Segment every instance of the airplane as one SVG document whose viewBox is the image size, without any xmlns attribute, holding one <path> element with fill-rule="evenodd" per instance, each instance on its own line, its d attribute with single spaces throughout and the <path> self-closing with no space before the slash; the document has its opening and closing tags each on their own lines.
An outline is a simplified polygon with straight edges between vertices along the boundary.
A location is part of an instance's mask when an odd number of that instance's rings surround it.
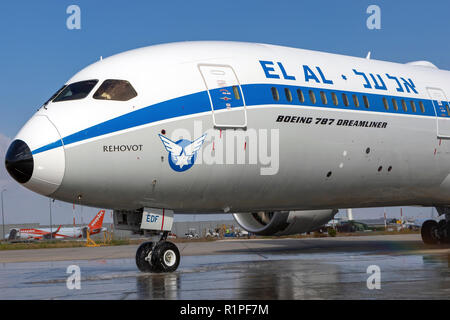
<svg viewBox="0 0 450 320">
<path fill-rule="evenodd" d="M 417 61 L 404 64 L 266 44 L 222 41 L 200 41 L 162 44 L 127 51 L 95 62 L 74 75 L 25 124 L 10 145 L 5 158 L 5 165 L 10 175 L 23 186 L 37 193 L 58 200 L 114 210 L 114 227 L 151 236 L 151 240 L 142 244 L 136 251 L 136 266 L 142 272 L 174 272 L 180 264 L 180 254 L 176 245 L 166 240 L 176 213 L 231 213 L 242 228 L 256 235 L 286 235 L 307 232 L 333 219 L 339 208 L 353 208 L 399 206 L 430 206 L 446 217 L 444 223 L 427 220 L 421 228 L 422 239 L 427 245 L 449 241 L 450 197 L 450 112 L 447 96 L 450 92 L 450 73 L 426 61 Z"/>
<path fill-rule="evenodd" d="M 6 235 L 6 239 L 11 240 L 31 240 L 54 239 L 63 239 L 82 238 L 86 236 L 88 230 L 90 235 L 91 235 L 106 231 L 107 229 L 102 226 L 105 213 L 105 210 L 100 210 L 92 220 L 86 227 L 71 227 L 61 228 L 61 224 L 56 231 L 53 231 L 49 228 L 45 228 L 41 229 L 33 228 L 11 229 L 8 235 Z"/>
<path fill-rule="evenodd" d="M 55 238 L 57 233 L 61 230 L 61 224 L 54 232 L 50 229 L 39 229 L 31 228 L 15 229 L 11 229 L 9 233 L 4 238 L 9 240 L 7 241 L 16 240 L 31 240 L 31 239 L 35 240 L 50 239 Z"/>
</svg>

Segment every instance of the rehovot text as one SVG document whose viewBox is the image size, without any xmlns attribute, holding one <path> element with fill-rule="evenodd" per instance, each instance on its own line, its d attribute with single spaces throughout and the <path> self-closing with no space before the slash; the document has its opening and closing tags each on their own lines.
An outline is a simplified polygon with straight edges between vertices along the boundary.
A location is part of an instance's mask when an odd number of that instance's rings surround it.
<svg viewBox="0 0 450 320">
<path fill-rule="evenodd" d="M 103 148 L 103 152 L 130 152 L 134 151 L 134 152 L 138 151 L 142 151 L 143 144 L 139 145 L 138 145 L 134 144 L 136 145 L 104 145 Z"/>
</svg>

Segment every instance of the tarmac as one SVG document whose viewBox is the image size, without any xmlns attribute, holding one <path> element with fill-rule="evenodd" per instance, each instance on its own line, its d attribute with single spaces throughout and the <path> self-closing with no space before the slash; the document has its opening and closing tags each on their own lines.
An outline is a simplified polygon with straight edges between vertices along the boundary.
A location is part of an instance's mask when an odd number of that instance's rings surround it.
<svg viewBox="0 0 450 320">
<path fill-rule="evenodd" d="M 425 246 L 417 234 L 406 235 L 292 239 L 255 239 L 223 240 L 204 242 L 185 242 L 177 244 L 182 256 L 180 266 L 176 272 L 168 274 L 156 274 L 142 273 L 137 270 L 134 259 L 137 245 L 0 251 L 0 299 L 191 299 L 195 300 L 218 299 L 390 299 L 450 299 L 450 245 Z M 74 265 L 80 268 L 80 289 L 70 289 L 68 267 Z"/>
</svg>

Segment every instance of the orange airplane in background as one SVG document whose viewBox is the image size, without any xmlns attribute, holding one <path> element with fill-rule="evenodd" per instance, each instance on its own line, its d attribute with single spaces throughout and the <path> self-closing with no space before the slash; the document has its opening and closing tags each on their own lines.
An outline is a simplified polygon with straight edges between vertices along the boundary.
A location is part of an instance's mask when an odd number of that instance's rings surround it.
<svg viewBox="0 0 450 320">
<path fill-rule="evenodd" d="M 84 227 L 71 227 L 61 228 L 61 224 L 54 232 L 49 228 L 38 229 L 36 228 L 11 229 L 9 233 L 6 237 L 9 240 L 29 240 L 56 239 L 79 238 L 86 237 L 87 232 L 88 230 L 90 235 L 96 234 L 108 230 L 102 226 L 105 213 L 105 210 L 100 210 L 88 225 Z"/>
</svg>

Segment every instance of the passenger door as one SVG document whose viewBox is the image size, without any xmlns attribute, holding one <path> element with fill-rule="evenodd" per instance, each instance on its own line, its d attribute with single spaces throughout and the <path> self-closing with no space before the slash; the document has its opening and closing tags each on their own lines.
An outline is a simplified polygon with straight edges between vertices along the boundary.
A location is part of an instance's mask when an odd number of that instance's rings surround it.
<svg viewBox="0 0 450 320">
<path fill-rule="evenodd" d="M 214 126 L 220 128 L 246 128 L 247 124 L 247 116 L 244 96 L 238 79 L 232 67 L 227 65 L 200 64 L 198 66 L 208 92 L 211 106 Z"/>
<path fill-rule="evenodd" d="M 445 94 L 442 89 L 436 88 L 432 88 L 428 87 L 427 90 L 429 95 L 432 100 L 433 105 L 436 113 L 437 121 L 437 134 L 438 138 L 446 139 L 450 139 L 450 112 L 449 103 Z"/>
</svg>

